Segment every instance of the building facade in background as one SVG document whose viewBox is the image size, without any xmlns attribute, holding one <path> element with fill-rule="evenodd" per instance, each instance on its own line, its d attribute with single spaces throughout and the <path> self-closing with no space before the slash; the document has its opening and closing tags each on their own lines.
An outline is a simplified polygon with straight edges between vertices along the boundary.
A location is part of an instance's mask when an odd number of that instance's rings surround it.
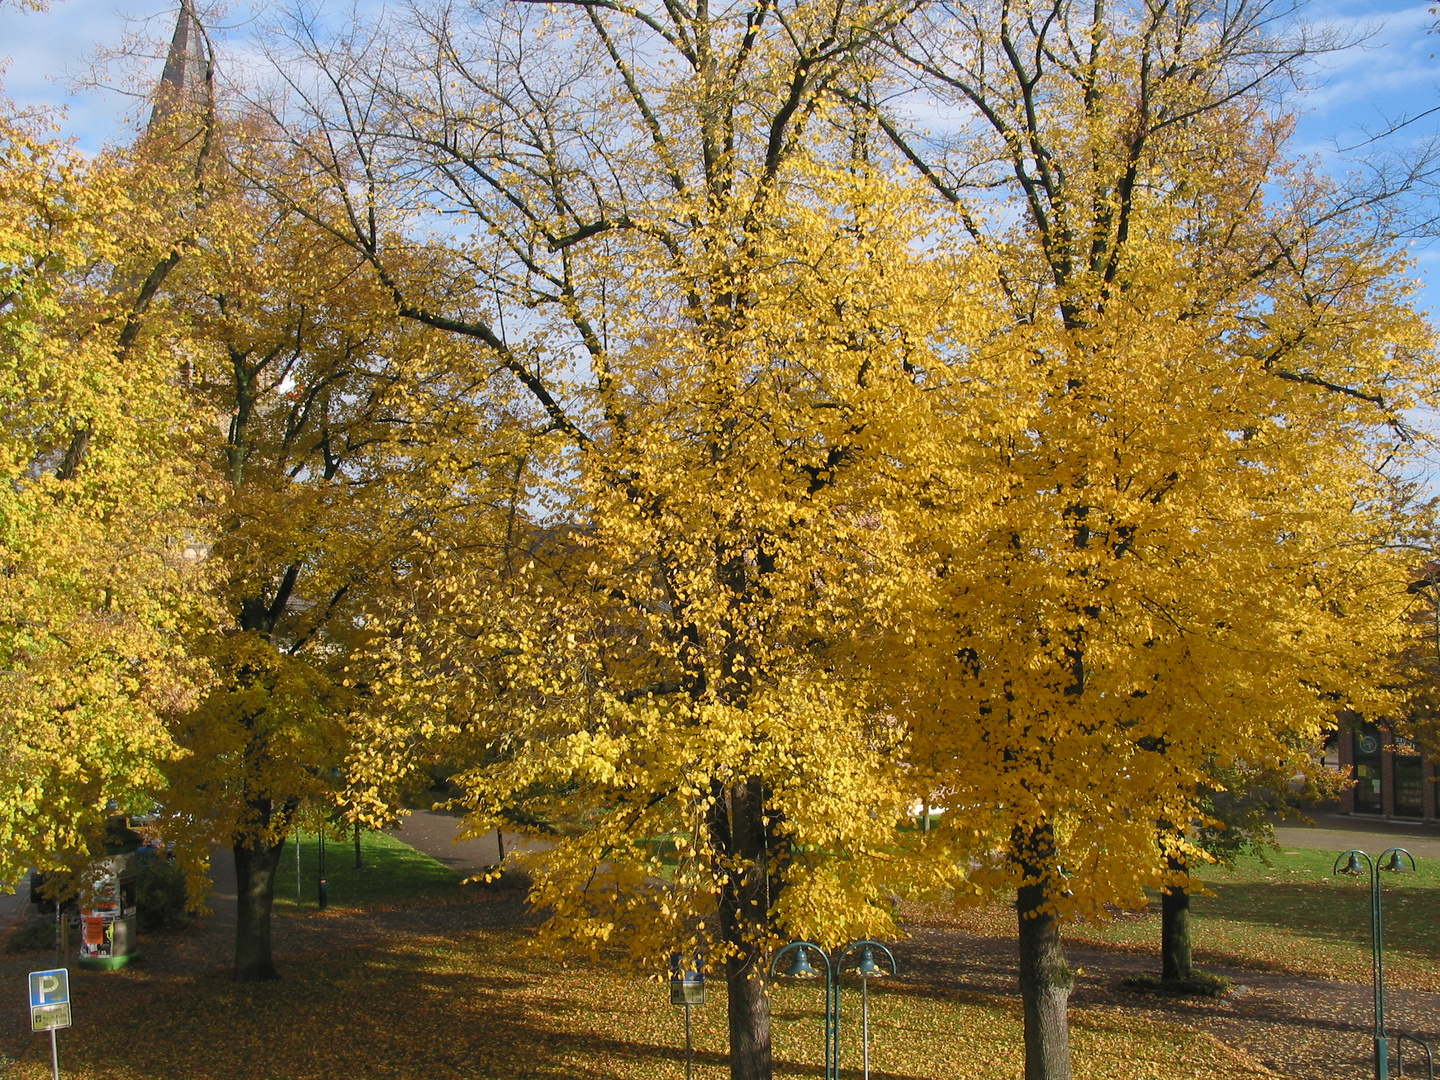
<svg viewBox="0 0 1440 1080">
<path fill-rule="evenodd" d="M 1339 800 L 1342 813 L 1432 822 L 1437 819 L 1438 786 L 1435 763 L 1406 738 L 1395 735 L 1388 727 L 1371 723 L 1355 714 L 1342 714 L 1338 731 L 1327 748 L 1326 763 L 1350 774 L 1356 782 Z"/>
</svg>

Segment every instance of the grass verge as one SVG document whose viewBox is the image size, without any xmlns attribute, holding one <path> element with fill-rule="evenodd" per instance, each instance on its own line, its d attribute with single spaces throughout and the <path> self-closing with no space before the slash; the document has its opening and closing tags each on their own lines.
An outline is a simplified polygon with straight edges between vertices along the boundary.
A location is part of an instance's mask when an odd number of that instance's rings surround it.
<svg viewBox="0 0 1440 1080">
<path fill-rule="evenodd" d="M 1167 980 L 1156 974 L 1147 974 L 1121 979 L 1120 986 L 1125 989 L 1141 993 L 1189 997 L 1222 998 L 1233 988 L 1233 981 L 1227 977 L 1195 969 L 1188 978 Z"/>
<path fill-rule="evenodd" d="M 1330 873 L 1336 852 L 1289 850 L 1271 854 L 1269 864 L 1256 857 L 1241 858 L 1233 869 L 1206 867 L 1198 874 L 1210 894 L 1192 896 L 1192 934 L 1195 962 L 1283 972 L 1360 983 L 1371 981 L 1369 881 Z M 1440 992 L 1440 936 L 1433 931 L 1440 922 L 1440 862 L 1420 861 L 1418 873 L 1382 875 L 1387 983 L 1399 987 Z M 1160 921 L 1158 898 L 1146 912 L 1123 912 L 1105 924 L 1072 924 L 1065 929 L 1066 942 L 1154 954 L 1158 965 Z M 968 932 L 1007 937 L 1015 933 L 1013 908 L 1000 904 L 958 913 L 953 924 Z"/>
<path fill-rule="evenodd" d="M 447 866 L 384 832 L 361 833 L 361 868 L 356 870 L 353 838 L 326 840 L 326 877 L 330 907 L 338 911 L 353 910 L 372 911 L 457 902 L 473 898 L 475 886 L 461 886 L 461 876 Z M 275 893 L 277 914 L 312 913 L 318 905 L 319 843 L 315 834 L 303 834 L 298 845 L 299 862 L 298 893 L 296 850 L 293 840 L 282 854 Z"/>
</svg>

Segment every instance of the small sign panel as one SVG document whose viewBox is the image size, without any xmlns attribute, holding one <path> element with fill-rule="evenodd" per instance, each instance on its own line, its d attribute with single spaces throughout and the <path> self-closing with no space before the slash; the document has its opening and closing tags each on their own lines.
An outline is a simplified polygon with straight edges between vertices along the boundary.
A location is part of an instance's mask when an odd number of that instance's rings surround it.
<svg viewBox="0 0 1440 1080">
<path fill-rule="evenodd" d="M 29 1000 L 32 1016 L 32 1031 L 52 1030 L 71 1026 L 71 1017 L 67 968 L 29 973 Z"/>
<path fill-rule="evenodd" d="M 684 977 L 672 978 L 670 982 L 671 996 L 671 1004 L 676 1005 L 705 1005 L 705 984 L 704 977 L 694 972 L 686 972 Z"/>
<path fill-rule="evenodd" d="M 66 1002 L 57 1004 L 32 1007 L 32 1031 L 37 1032 L 55 1029 L 68 1028 L 71 1024 L 70 1004 Z"/>
</svg>

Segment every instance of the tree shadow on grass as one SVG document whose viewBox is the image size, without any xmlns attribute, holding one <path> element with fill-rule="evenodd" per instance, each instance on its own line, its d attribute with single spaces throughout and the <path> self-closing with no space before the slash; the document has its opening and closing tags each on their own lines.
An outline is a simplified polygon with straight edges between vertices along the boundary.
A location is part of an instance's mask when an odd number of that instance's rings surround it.
<svg viewBox="0 0 1440 1080">
<path fill-rule="evenodd" d="M 1310 938 L 1333 950 L 1370 949 L 1370 895 L 1368 887 L 1350 882 L 1343 884 L 1236 883 L 1211 885 L 1216 896 L 1195 900 L 1195 929 L 1197 946 L 1204 946 L 1204 919 L 1211 917 L 1253 926 L 1278 929 L 1298 936 Z M 1440 889 L 1409 887 L 1384 889 L 1385 942 L 1388 953 L 1406 953 L 1431 963 L 1440 963 L 1440 939 L 1432 930 L 1440 920 Z"/>
<path fill-rule="evenodd" d="M 67 1038 L 67 1074 L 81 1080 L 321 1080 L 350 1076 L 391 1080 L 615 1080 L 666 1080 L 684 1074 L 684 1042 L 661 988 L 592 969 L 563 967 L 526 948 L 523 934 L 513 931 L 463 933 L 456 938 L 394 937 L 368 946 L 287 958 L 284 980 L 259 984 L 234 984 L 219 969 L 197 977 L 163 982 L 115 981 L 103 1004 Z M 799 1059 L 820 1047 L 818 1036 L 796 1044 L 776 1061 L 776 1076 L 823 1076 L 821 1065 Z M 697 1046 L 696 1062 L 709 1077 L 728 1071 L 724 1055 L 715 1050 L 724 1011 L 715 1010 L 708 1047 Z M 793 1018 L 797 1031 L 819 1018 L 797 1000 Z M 875 1071 L 876 1080 L 922 1080 L 905 1074 Z M 794 1036 L 784 1015 L 779 1018 L 784 1041 Z"/>
</svg>

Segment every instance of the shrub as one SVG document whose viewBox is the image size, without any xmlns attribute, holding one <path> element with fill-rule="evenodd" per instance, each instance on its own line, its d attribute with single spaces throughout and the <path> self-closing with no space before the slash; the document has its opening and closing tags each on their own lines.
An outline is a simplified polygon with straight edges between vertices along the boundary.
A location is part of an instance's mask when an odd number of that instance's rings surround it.
<svg viewBox="0 0 1440 1080">
<path fill-rule="evenodd" d="M 31 919 L 14 929 L 5 941 L 4 951 L 8 953 L 20 953 L 50 950 L 55 947 L 55 920 L 41 917 Z"/>
<path fill-rule="evenodd" d="M 1120 987 L 1137 992 L 1181 996 L 1220 998 L 1226 996 L 1233 988 L 1232 980 L 1227 977 L 1195 969 L 1189 978 L 1177 980 L 1162 980 L 1159 975 L 1145 974 L 1121 980 Z"/>
<path fill-rule="evenodd" d="M 165 853 L 146 847 L 136 852 L 136 904 L 139 927 L 142 931 L 188 927 L 192 920 L 188 905 L 185 876 L 179 865 Z"/>
</svg>

